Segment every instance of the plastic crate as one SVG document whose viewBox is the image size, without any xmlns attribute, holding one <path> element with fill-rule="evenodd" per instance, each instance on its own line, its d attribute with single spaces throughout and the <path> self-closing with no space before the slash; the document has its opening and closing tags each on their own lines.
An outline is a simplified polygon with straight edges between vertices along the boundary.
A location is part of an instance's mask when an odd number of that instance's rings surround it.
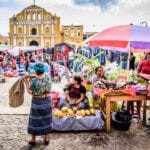
<svg viewBox="0 0 150 150">
<path fill-rule="evenodd" d="M 55 108 L 59 108 L 59 103 L 60 97 L 59 96 L 59 92 L 51 92 L 50 95 L 52 99 L 52 108 L 54 109 Z"/>
</svg>

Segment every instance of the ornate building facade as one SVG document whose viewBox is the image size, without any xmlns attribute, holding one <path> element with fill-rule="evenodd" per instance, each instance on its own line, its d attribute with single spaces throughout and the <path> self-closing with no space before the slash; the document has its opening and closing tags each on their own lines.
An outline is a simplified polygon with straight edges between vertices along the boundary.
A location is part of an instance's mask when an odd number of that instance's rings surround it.
<svg viewBox="0 0 150 150">
<path fill-rule="evenodd" d="M 3 45 L 8 45 L 9 43 L 9 37 L 8 36 L 4 36 L 0 35 L 0 44 Z"/>
<path fill-rule="evenodd" d="M 30 46 L 35 45 L 49 48 L 54 46 L 54 45 L 62 42 L 66 42 L 74 45 L 77 46 L 83 41 L 83 25 L 76 26 L 76 25 L 61 26 L 60 21 L 60 17 L 56 16 L 55 14 L 53 15 L 49 12 L 42 8 L 34 4 L 24 9 L 24 10 L 10 18 L 9 21 L 10 30 L 9 31 L 9 44 L 12 45 L 21 47 L 22 46 Z"/>
<path fill-rule="evenodd" d="M 63 42 L 67 42 L 73 45 L 79 46 L 80 44 L 83 40 L 83 25 L 71 25 L 69 26 L 62 26 L 62 30 L 63 36 L 64 36 L 62 40 Z"/>
<path fill-rule="evenodd" d="M 60 17 L 53 15 L 49 12 L 48 12 L 44 9 L 36 5 L 31 5 L 16 15 L 15 15 L 9 20 L 10 24 L 9 41 L 10 46 L 11 45 L 18 46 L 30 46 L 35 45 L 45 47 L 51 47 L 55 45 L 57 43 L 61 42 L 60 25 Z"/>
</svg>

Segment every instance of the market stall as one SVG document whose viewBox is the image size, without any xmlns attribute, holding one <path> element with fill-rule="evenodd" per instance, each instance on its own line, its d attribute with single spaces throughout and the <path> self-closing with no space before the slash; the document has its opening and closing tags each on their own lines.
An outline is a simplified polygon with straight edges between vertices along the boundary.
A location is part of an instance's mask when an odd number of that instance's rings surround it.
<svg viewBox="0 0 150 150">
<path fill-rule="evenodd" d="M 60 131 L 80 131 L 93 130 L 97 130 L 95 129 L 101 130 L 103 128 L 104 124 L 104 122 L 101 117 L 101 112 L 97 110 L 97 111 L 93 109 L 87 110 L 78 110 L 75 108 L 72 110 L 65 107 L 61 109 L 63 110 L 54 110 L 53 113 L 53 130 Z"/>
<path fill-rule="evenodd" d="M 129 57 L 131 52 L 137 53 L 150 52 L 150 28 L 142 26 L 130 24 L 131 25 L 123 25 L 111 27 L 101 32 L 100 32 L 94 36 L 88 41 L 88 45 L 92 47 L 98 46 L 104 49 L 108 50 L 124 52 L 129 53 Z M 144 106 L 145 108 L 147 95 L 141 96 L 142 97 L 130 96 L 122 96 L 118 95 L 114 97 L 112 96 L 106 97 L 107 101 L 106 106 L 107 111 L 106 115 L 107 121 L 107 131 L 111 130 L 110 129 L 109 124 L 110 126 L 110 101 L 116 101 L 117 101 L 117 97 L 120 100 L 129 101 L 133 101 L 137 100 L 141 98 L 141 101 L 144 101 Z M 125 72 L 127 73 L 124 73 L 123 77 L 126 76 L 128 80 L 132 81 L 127 76 L 131 73 Z M 140 79 L 136 78 L 137 79 L 138 79 L 136 82 L 138 83 Z M 143 119 L 145 120 L 145 115 Z M 148 84 L 147 82 L 145 86 Z M 144 112 L 145 114 L 145 110 L 144 108 Z M 133 77 L 135 75 L 134 73 Z M 118 77 L 117 80 L 119 79 Z"/>
<path fill-rule="evenodd" d="M 116 95 L 114 93 L 114 96 L 112 91 L 112 94 L 107 95 L 105 96 L 106 100 L 106 131 L 109 132 L 110 132 L 111 122 L 111 118 L 110 111 L 111 113 L 110 106 L 111 102 L 115 102 L 122 101 L 126 102 L 131 101 L 140 101 L 144 102 L 143 105 L 143 121 L 145 124 L 146 118 L 146 114 L 147 98 L 147 94 L 139 94 L 135 96 L 127 95 L 126 94 Z"/>
<path fill-rule="evenodd" d="M 74 51 L 74 48 L 71 44 L 63 42 L 63 43 L 56 44 L 55 47 L 54 54 L 54 58 L 57 62 L 57 60 L 61 60 L 66 59 L 64 60 L 69 60 L 69 52 L 73 51 L 72 52 Z"/>
</svg>

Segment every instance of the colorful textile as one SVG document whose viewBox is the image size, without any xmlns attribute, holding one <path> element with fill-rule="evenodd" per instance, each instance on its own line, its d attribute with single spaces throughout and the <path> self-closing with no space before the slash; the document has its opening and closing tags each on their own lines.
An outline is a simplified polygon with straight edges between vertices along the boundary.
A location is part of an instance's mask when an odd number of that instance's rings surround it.
<svg viewBox="0 0 150 150">
<path fill-rule="evenodd" d="M 50 79 L 48 75 L 46 74 L 45 73 L 45 78 L 42 79 L 36 78 L 31 79 L 30 84 L 30 90 L 32 91 L 32 95 L 35 96 L 41 97 L 40 96 L 42 97 L 44 94 L 49 94 L 50 93 L 51 85 Z"/>
<path fill-rule="evenodd" d="M 28 129 L 28 133 L 36 136 L 39 135 L 45 135 L 51 132 L 52 128 L 52 106 L 51 97 L 47 97 L 43 98 L 33 98 L 32 101 L 31 109 L 29 119 Z"/>
<path fill-rule="evenodd" d="M 111 95 L 117 95 L 117 94 L 115 94 L 115 93 L 122 93 L 122 94 L 130 95 L 130 96 L 136 96 L 136 92 L 135 89 L 132 87 L 131 88 L 127 88 L 122 90 L 106 90 L 98 94 L 100 95 L 101 98 L 104 98 L 105 97 L 105 95 L 110 95 L 111 94 Z M 114 94 L 113 94 L 114 93 Z"/>
</svg>

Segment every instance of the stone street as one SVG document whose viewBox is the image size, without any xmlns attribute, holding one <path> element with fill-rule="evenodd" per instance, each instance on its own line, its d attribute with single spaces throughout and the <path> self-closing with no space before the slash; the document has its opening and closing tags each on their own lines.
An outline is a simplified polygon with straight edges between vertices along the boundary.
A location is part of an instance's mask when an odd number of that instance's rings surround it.
<svg viewBox="0 0 150 150">
<path fill-rule="evenodd" d="M 134 119 L 129 131 L 123 132 L 112 129 L 111 134 L 106 134 L 106 131 L 78 132 L 52 132 L 50 135 L 50 143 L 47 147 L 43 145 L 43 137 L 37 137 L 37 146 L 32 150 L 85 150 L 83 149 L 91 150 L 95 149 L 96 150 L 149 150 L 150 144 L 149 140 L 150 138 L 150 129 L 143 127 L 141 122 Z M 21 107 L 15 108 L 10 108 L 9 105 L 8 93 L 9 89 L 16 79 L 14 78 L 7 79 L 7 83 L 1 83 L 0 86 L 0 150 L 28 150 L 28 141 L 30 140 L 30 136 L 27 132 L 28 119 L 29 115 L 31 101 L 31 97 L 25 92 L 25 99 L 24 103 Z M 53 83 L 53 90 L 56 90 L 62 92 L 63 86 L 64 86 L 64 82 L 60 83 Z"/>
</svg>

